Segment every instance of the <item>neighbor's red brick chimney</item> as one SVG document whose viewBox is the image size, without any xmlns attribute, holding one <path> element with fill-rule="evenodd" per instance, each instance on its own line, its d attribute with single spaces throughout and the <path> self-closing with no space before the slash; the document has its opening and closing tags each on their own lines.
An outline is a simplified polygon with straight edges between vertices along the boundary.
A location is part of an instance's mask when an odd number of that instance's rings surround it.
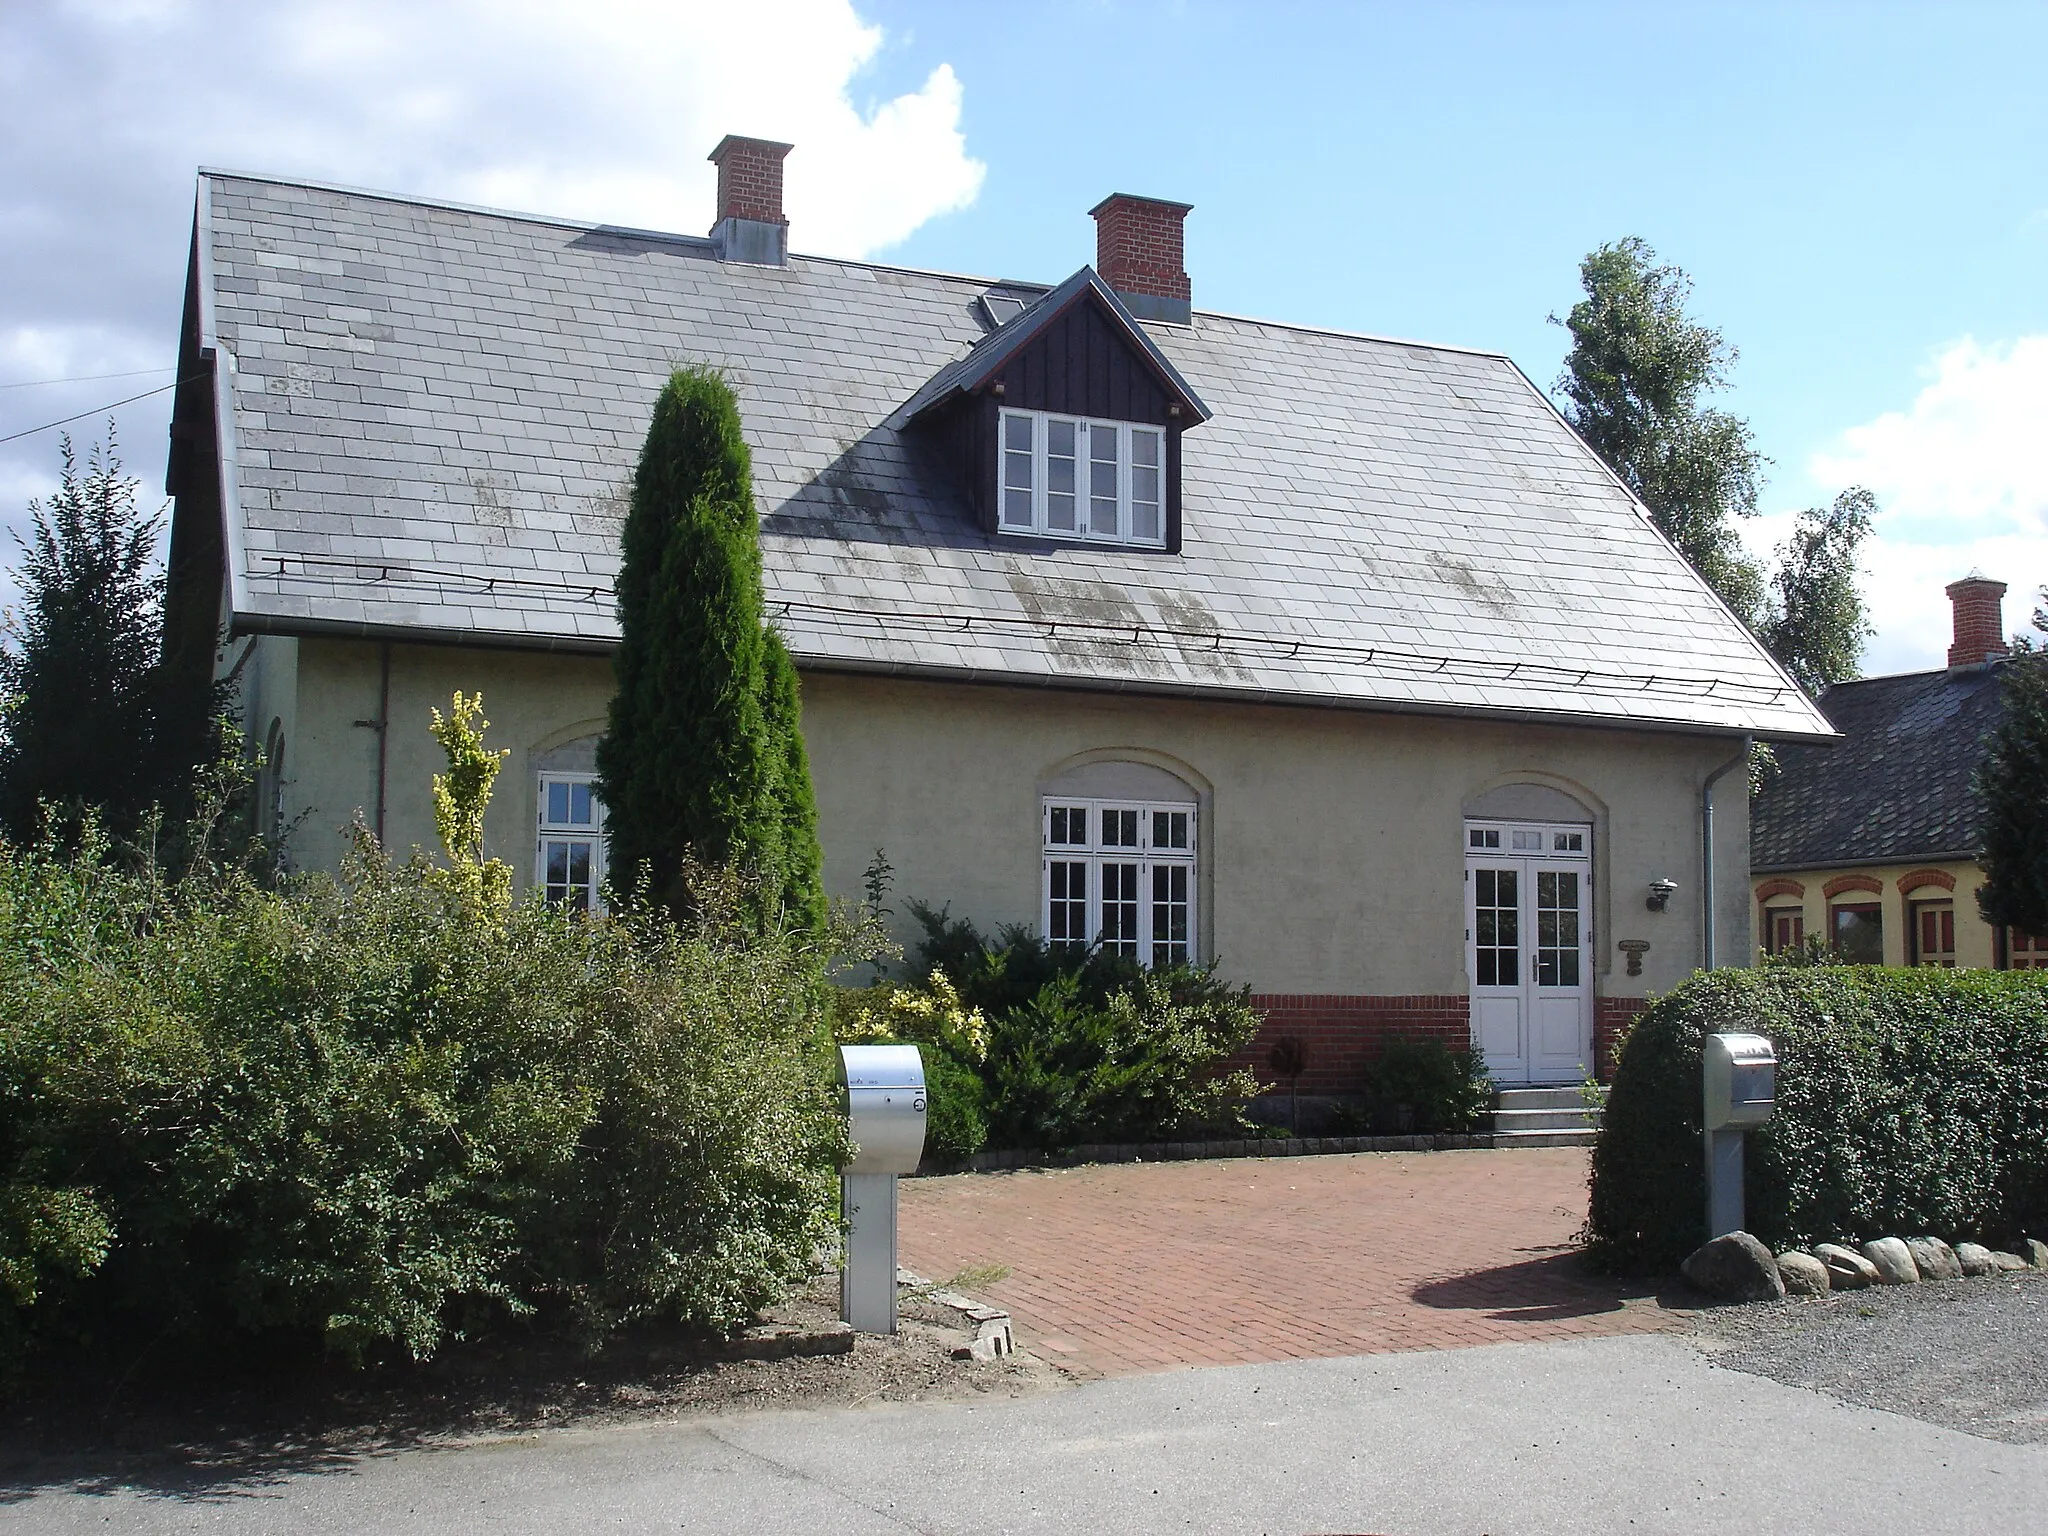
<svg viewBox="0 0 2048 1536">
<path fill-rule="evenodd" d="M 786 260 L 788 222 L 783 209 L 783 160 L 793 147 L 789 144 L 728 134 L 707 157 L 717 166 L 717 217 L 711 232 L 722 259 L 781 266 Z"/>
<path fill-rule="evenodd" d="M 1948 666 L 1953 667 L 1977 665 L 2007 653 L 2002 621 L 2002 598 L 2008 586 L 1975 572 L 1945 588 L 1953 607 L 1953 642 L 1948 653 Z"/>
<path fill-rule="evenodd" d="M 1192 205 L 1126 194 L 1113 194 L 1089 211 L 1098 223 L 1097 272 L 1139 318 L 1187 324 L 1191 316 L 1191 285 L 1184 267 L 1183 220 Z"/>
</svg>

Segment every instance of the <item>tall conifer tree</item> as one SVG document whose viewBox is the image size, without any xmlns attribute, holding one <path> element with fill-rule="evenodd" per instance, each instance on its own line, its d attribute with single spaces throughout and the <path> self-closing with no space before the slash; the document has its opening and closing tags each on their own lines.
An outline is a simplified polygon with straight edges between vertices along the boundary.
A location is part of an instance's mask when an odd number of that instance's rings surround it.
<svg viewBox="0 0 2048 1536">
<path fill-rule="evenodd" d="M 658 399 L 635 476 L 616 590 L 621 631 L 608 731 L 598 750 L 599 790 L 605 802 L 615 882 L 629 887 L 644 877 L 650 896 L 679 912 L 689 907 L 685 860 L 734 865 L 757 882 L 764 921 L 808 922 L 823 911 L 816 884 L 814 812 L 801 742 L 793 668 L 785 682 L 774 671 L 774 656 L 788 657 L 762 623 L 761 566 L 750 460 L 733 391 L 714 370 L 690 367 L 673 373 Z M 789 853 L 792 829 L 801 825 L 809 833 L 810 860 Z"/>
<path fill-rule="evenodd" d="M 1986 875 L 1976 897 L 1985 921 L 2033 935 L 2048 934 L 2048 653 L 2020 639 L 2018 654 L 2001 667 L 2001 721 L 1975 779 L 1984 804 L 1983 846 L 1978 860 Z M 2036 610 L 2035 628 L 2048 630 L 2048 611 Z M 2048 604 L 2048 588 L 2041 595 Z"/>
<path fill-rule="evenodd" d="M 61 484 L 47 502 L 33 502 L 17 580 L 23 592 L 0 652 L 0 825 L 17 841 L 35 835 L 41 802 L 96 810 L 117 832 L 130 833 L 167 790 L 157 747 L 157 700 L 164 580 L 154 554 L 161 519 L 140 513 L 136 480 L 123 473 L 110 429 L 106 450 L 94 449 L 81 467 L 68 437 L 63 440 Z"/>
</svg>

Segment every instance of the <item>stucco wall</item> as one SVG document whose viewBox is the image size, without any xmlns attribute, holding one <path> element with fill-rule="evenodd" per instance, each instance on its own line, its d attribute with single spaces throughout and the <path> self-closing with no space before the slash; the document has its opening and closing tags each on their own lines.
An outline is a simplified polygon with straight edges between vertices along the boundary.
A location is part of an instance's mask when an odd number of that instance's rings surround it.
<svg viewBox="0 0 2048 1536">
<path fill-rule="evenodd" d="M 1571 793 L 1596 813 L 1595 930 L 1602 992 L 1618 996 L 1671 987 L 1700 962 L 1699 783 L 1733 753 L 1726 740 L 1119 696 L 924 684 L 837 674 L 806 678 L 806 732 L 816 774 L 830 888 L 851 893 L 878 845 L 895 867 L 897 894 L 945 903 L 983 924 L 1039 922 L 1041 784 L 1067 764 L 1091 754 L 1129 755 L 1179 770 L 1201 794 L 1206 947 L 1231 976 L 1263 992 L 1399 995 L 1464 992 L 1462 806 L 1501 782 L 1539 782 Z M 1724 959 L 1745 962 L 1747 813 L 1739 775 L 1722 779 L 1717 835 Z M 1628 977 L 1615 942 L 1625 937 L 1649 940 L 1642 977 Z M 1680 887 L 1664 914 L 1644 910 L 1648 882 L 1663 875 Z"/>
<path fill-rule="evenodd" d="M 1584 803 L 1595 826 L 1594 917 L 1600 992 L 1623 998 L 1673 986 L 1700 961 L 1699 782 L 1733 752 L 1723 739 L 919 682 L 832 674 L 805 675 L 805 728 L 816 780 L 829 890 L 854 897 L 878 847 L 895 867 L 895 906 L 917 896 L 991 927 L 1040 921 L 1040 788 L 1061 769 L 1099 758 L 1131 758 L 1176 772 L 1201 800 L 1201 945 L 1259 992 L 1389 996 L 1464 992 L 1462 811 L 1470 800 L 1505 782 L 1546 784 Z M 393 646 L 385 840 L 395 849 L 433 844 L 429 781 L 441 762 L 426 725 L 455 688 L 484 691 L 490 744 L 513 749 L 486 827 L 491 852 L 510 861 L 522 886 L 532 877 L 535 760 L 602 727 L 611 668 L 600 658 Z M 289 806 L 307 811 L 294 847 L 301 865 L 331 866 L 353 811 L 374 816 L 377 732 L 357 723 L 377 717 L 379 648 L 374 642 L 299 641 Z M 1724 961 L 1748 960 L 1747 814 L 1739 774 L 1721 780 L 1718 843 Z M 1658 876 L 1679 884 L 1666 913 L 1647 913 L 1642 897 Z M 1627 977 L 1618 939 L 1648 940 L 1642 976 Z"/>
<path fill-rule="evenodd" d="M 1992 968 L 1997 962 L 1994 929 L 1979 917 L 1975 894 L 1983 882 L 1983 873 L 1972 861 L 1941 861 L 1877 866 L 1842 867 L 1758 875 L 1751 883 L 1756 896 L 1750 906 L 1751 955 L 1755 955 L 1765 942 L 1764 914 L 1767 909 L 1800 908 L 1807 936 L 1825 938 L 1831 931 L 1830 907 L 1837 904 L 1877 902 L 1882 912 L 1884 964 L 1894 966 L 1911 964 L 1909 909 L 1916 901 L 1952 901 L 1955 914 L 1956 965 L 1966 968 Z M 1826 894 L 1830 883 L 1875 880 L 1881 888 L 1876 894 L 1863 889 L 1841 890 L 1832 898 Z M 1955 883 L 1952 891 L 1911 878 L 1924 870 L 1947 874 Z M 1783 889 L 1789 884 L 1801 887 L 1797 894 Z M 1901 891 L 1902 879 L 1915 888 Z"/>
</svg>

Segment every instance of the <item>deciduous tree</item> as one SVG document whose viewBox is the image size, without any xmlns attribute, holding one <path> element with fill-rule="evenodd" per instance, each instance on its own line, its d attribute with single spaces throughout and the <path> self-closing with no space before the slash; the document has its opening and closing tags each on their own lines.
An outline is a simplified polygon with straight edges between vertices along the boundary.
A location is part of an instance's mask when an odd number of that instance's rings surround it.
<svg viewBox="0 0 2048 1536">
<path fill-rule="evenodd" d="M 1772 654 L 1808 693 L 1816 696 L 1829 685 L 1855 676 L 1863 644 L 1872 632 L 1857 582 L 1857 557 L 1879 507 L 1873 494 L 1858 486 L 1841 493 L 1830 507 L 1802 510 L 1790 538 L 1777 551 L 1778 559 L 1758 634 Z"/>
<path fill-rule="evenodd" d="M 1580 263 L 1584 296 L 1563 321 L 1573 341 L 1556 388 L 1570 422 L 1647 507 L 1657 525 L 1740 619 L 1756 624 L 1765 590 L 1762 570 L 1742 550 L 1734 520 L 1754 514 L 1762 460 L 1745 420 L 1705 404 L 1708 394 L 1725 386 L 1737 354 L 1716 330 L 1687 316 L 1691 279 L 1677 266 L 1661 264 L 1647 242 L 1633 237 L 1599 247 Z"/>
</svg>

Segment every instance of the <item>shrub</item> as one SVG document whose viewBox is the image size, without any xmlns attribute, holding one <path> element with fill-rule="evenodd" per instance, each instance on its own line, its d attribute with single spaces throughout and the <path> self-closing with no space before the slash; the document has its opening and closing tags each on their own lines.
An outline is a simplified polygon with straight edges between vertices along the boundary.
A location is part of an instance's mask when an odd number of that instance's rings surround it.
<svg viewBox="0 0 2048 1536">
<path fill-rule="evenodd" d="M 1468 1049 L 1453 1049 L 1434 1038 L 1396 1038 L 1388 1042 L 1368 1075 L 1368 1094 L 1377 1127 L 1400 1133 L 1467 1132 L 1477 1127 L 1489 1111 L 1494 1090 L 1480 1054 Z"/>
<path fill-rule="evenodd" d="M 979 1147 L 1057 1149 L 1081 1143 L 1158 1140 L 1241 1122 L 1241 1104 L 1259 1088 L 1249 1071 L 1224 1072 L 1224 1061 L 1250 1043 L 1259 1025 L 1245 988 L 1224 984 L 1206 967 L 1145 968 L 1102 952 L 1057 950 L 1019 928 L 1005 929 L 991 942 L 971 924 L 919 903 L 910 904 L 926 935 L 917 955 L 922 986 L 885 990 L 886 1008 L 860 1012 L 861 1038 L 900 1038 L 925 1043 L 932 1118 L 927 1139 L 935 1161 L 961 1161 Z"/>
<path fill-rule="evenodd" d="M 1596 1257 L 1616 1268 L 1672 1267 L 1703 1240 L 1705 1203 L 1701 1087 L 1703 1035 L 1712 1031 L 1757 1032 L 1771 1037 L 1780 1057 L 1775 1118 L 1748 1136 L 1745 1188 L 1749 1229 L 1772 1246 L 1929 1233 L 1952 1239 L 2003 1239 L 2048 1228 L 2048 978 L 2034 974 L 1864 967 L 1775 967 L 1754 971 L 1722 970 L 1696 976 L 1639 1017 L 1621 1049 L 1593 1163 L 1587 1239 Z"/>
<path fill-rule="evenodd" d="M 27 1343 L 176 1335 L 214 1350 L 235 1339 L 311 1336 L 347 1357 L 388 1342 L 424 1358 L 452 1328 L 476 1333 L 507 1317 L 540 1313 L 574 1324 L 590 1342 L 645 1317 L 728 1332 L 804 1274 L 835 1235 L 835 1175 L 847 1146 L 826 1060 L 826 958 L 836 949 L 863 959 L 870 928 L 761 932 L 758 891 L 732 872 L 684 867 L 694 906 L 680 922 L 663 907 L 595 917 L 541 901 L 512 905 L 506 867 L 482 856 L 480 827 L 499 756 L 482 749 L 479 701 L 460 696 L 436 728 L 450 762 L 433 787 L 449 864 L 391 860 L 361 827 L 338 877 L 308 876 L 268 889 L 238 867 L 203 863 L 174 885 L 153 861 L 122 865 L 89 815 L 73 852 L 0 843 L 0 1357 Z"/>
</svg>

